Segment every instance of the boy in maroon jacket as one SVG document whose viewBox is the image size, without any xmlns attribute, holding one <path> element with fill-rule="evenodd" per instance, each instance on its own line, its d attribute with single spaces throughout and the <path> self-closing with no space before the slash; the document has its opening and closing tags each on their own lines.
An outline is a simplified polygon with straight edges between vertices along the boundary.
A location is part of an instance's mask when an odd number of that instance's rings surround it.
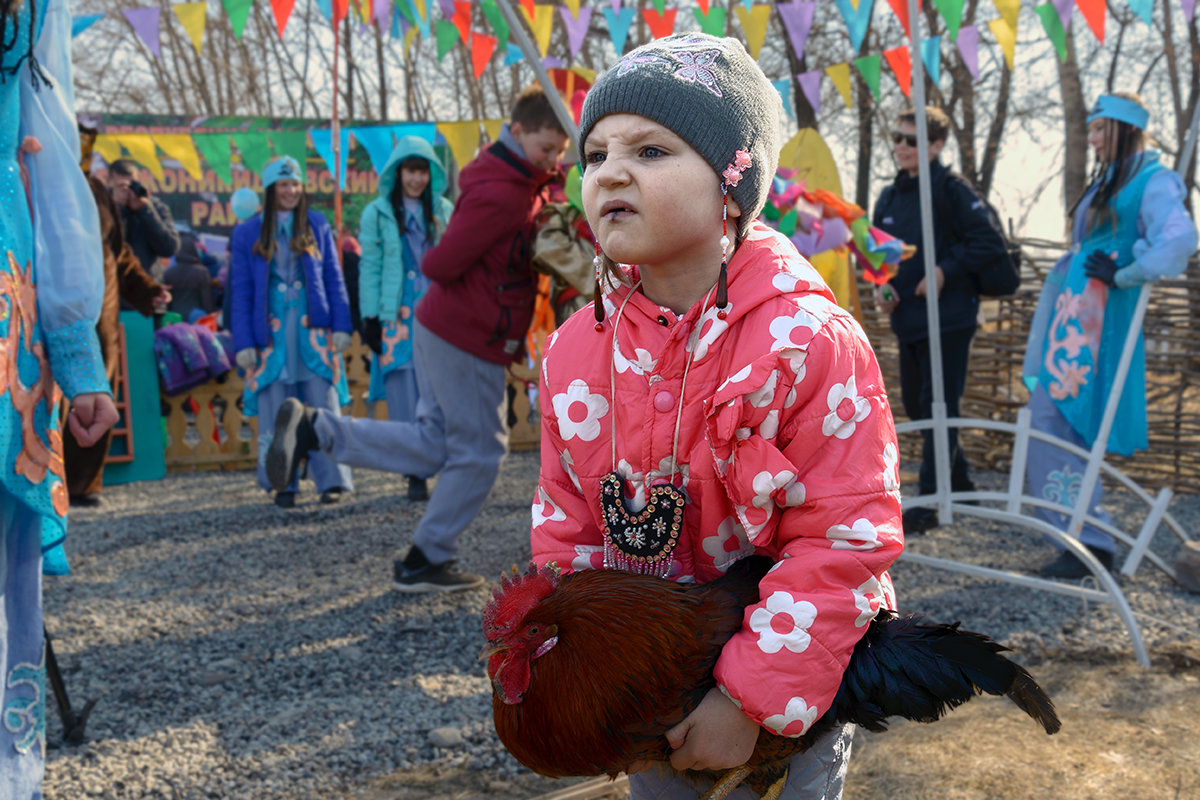
<svg viewBox="0 0 1200 800">
<path fill-rule="evenodd" d="M 532 245 L 550 182 L 561 179 L 557 167 L 569 140 L 541 87 L 533 86 L 521 92 L 496 143 L 483 150 L 459 175 L 460 192 L 446 231 L 421 261 L 421 270 L 433 282 L 417 309 L 413 328 L 414 360 L 420 400 L 415 423 L 336 417 L 289 400 L 278 412 L 274 441 L 267 455 L 267 474 L 273 485 L 285 486 L 310 450 L 322 449 L 339 463 L 423 477 L 440 476 L 407 555 L 394 563 L 394 586 L 404 592 L 450 591 L 481 586 L 484 578 L 457 570 L 452 561 L 458 537 L 479 511 L 496 478 L 509 439 L 505 405 L 508 366 L 521 358 L 536 296 L 536 278 L 531 267 Z"/>
</svg>

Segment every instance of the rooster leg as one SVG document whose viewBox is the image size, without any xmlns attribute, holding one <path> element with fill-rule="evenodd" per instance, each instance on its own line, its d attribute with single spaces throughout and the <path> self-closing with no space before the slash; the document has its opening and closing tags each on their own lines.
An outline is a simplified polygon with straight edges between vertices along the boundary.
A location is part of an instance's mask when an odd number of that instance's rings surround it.
<svg viewBox="0 0 1200 800">
<path fill-rule="evenodd" d="M 761 800 L 778 800 L 785 788 L 788 776 L 788 772 L 786 769 L 784 773 L 775 783 L 773 783 L 761 797 Z"/>
<path fill-rule="evenodd" d="M 751 768 L 744 764 L 727 771 L 699 800 L 723 800 L 751 773 Z"/>
</svg>

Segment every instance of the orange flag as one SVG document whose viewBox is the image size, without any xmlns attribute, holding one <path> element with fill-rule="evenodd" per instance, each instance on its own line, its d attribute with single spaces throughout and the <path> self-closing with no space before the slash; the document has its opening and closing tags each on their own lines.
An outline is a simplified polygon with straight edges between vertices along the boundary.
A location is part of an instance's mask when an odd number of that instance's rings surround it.
<svg viewBox="0 0 1200 800">
<path fill-rule="evenodd" d="M 905 96 L 911 98 L 912 77 L 911 72 L 911 60 L 907 46 L 899 46 L 882 52 L 896 77 L 898 83 Z"/>
</svg>

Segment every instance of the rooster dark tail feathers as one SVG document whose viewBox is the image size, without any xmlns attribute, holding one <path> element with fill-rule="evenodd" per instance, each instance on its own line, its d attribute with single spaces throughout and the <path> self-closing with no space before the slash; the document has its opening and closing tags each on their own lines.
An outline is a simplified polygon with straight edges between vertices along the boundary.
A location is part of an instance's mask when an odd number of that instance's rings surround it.
<svg viewBox="0 0 1200 800">
<path fill-rule="evenodd" d="M 960 629 L 958 624 L 926 624 L 920 616 L 898 617 L 890 611 L 880 611 L 856 647 L 831 710 L 834 720 L 859 724 L 871 731 L 886 731 L 888 718 L 896 716 L 919 722 L 932 722 L 978 694 L 1006 695 L 1050 734 L 1057 732 L 1061 725 L 1050 699 L 1025 669 L 1001 654 L 1007 649 L 984 635 Z"/>
</svg>

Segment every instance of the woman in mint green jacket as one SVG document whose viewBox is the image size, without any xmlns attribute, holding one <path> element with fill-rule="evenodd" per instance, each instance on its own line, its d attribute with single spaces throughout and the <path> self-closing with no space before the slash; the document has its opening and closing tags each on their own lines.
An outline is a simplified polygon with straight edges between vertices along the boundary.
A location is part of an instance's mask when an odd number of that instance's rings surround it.
<svg viewBox="0 0 1200 800">
<path fill-rule="evenodd" d="M 420 271 L 420 260 L 445 229 L 453 206 L 444 196 L 447 186 L 445 170 L 429 142 L 418 136 L 401 137 L 379 177 L 379 196 L 365 208 L 360 221 L 359 241 L 362 248 L 359 270 L 359 295 L 365 342 L 374 352 L 368 401 L 386 399 L 389 418 L 394 421 L 415 421 L 419 393 L 412 361 L 411 319 L 430 281 Z M 409 476 L 409 499 L 424 500 L 428 495 L 424 479 Z"/>
</svg>

